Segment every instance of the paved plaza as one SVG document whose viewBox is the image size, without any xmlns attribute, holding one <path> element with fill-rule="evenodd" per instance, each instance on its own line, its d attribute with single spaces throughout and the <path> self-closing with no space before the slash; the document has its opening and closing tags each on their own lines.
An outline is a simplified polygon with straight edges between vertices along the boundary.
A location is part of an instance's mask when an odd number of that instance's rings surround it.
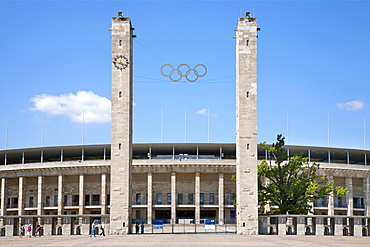
<svg viewBox="0 0 370 247">
<path fill-rule="evenodd" d="M 0 237 L 0 245 L 3 246 L 91 246 L 179 246 L 258 246 L 260 247 L 265 246 L 329 246 L 333 247 L 338 246 L 370 246 L 370 237 L 316 236 L 289 236 L 261 235 L 255 236 L 227 234 L 148 234 L 140 235 L 132 234 L 132 235 L 97 237 L 90 237 L 85 235 L 59 236 L 34 237 L 30 238 L 8 237 Z"/>
</svg>

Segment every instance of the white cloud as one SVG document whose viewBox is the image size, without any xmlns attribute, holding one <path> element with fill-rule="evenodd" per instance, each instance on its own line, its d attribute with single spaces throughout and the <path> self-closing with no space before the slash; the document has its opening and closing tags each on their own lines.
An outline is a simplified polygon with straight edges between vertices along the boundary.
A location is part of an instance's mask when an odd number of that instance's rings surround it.
<svg viewBox="0 0 370 247">
<path fill-rule="evenodd" d="M 342 109 L 344 109 L 350 111 L 356 111 L 361 109 L 365 106 L 364 105 L 363 99 L 359 99 L 359 100 L 352 101 L 344 103 L 338 103 L 337 106 Z"/>
<path fill-rule="evenodd" d="M 204 115 L 208 115 L 209 111 L 210 112 L 212 117 L 218 117 L 218 114 L 212 113 L 211 112 L 211 111 L 205 108 L 202 109 L 197 111 L 197 114 Z"/>
<path fill-rule="evenodd" d="M 34 104 L 31 110 L 41 111 L 48 114 L 53 115 L 62 115 L 67 116 L 72 122 L 81 123 L 83 118 L 85 123 L 103 123 L 110 122 L 111 118 L 111 104 L 110 100 L 104 97 L 97 95 L 90 91 L 79 91 L 75 94 L 71 93 L 56 96 L 45 94 L 37 95 L 29 100 Z M 82 112 L 84 113 L 82 118 Z"/>
<path fill-rule="evenodd" d="M 208 110 L 204 108 L 202 109 L 198 111 L 197 110 L 197 114 L 204 115 L 208 115 Z"/>
</svg>

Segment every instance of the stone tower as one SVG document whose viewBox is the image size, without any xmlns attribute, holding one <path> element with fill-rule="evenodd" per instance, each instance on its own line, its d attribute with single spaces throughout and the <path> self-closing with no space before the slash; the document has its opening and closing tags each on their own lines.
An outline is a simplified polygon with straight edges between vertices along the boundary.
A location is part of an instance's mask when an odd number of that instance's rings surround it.
<svg viewBox="0 0 370 247">
<path fill-rule="evenodd" d="M 111 187 L 110 196 L 111 200 L 110 217 L 110 234 L 123 234 L 130 233 L 131 229 L 131 193 L 132 175 L 131 171 L 132 161 L 132 118 L 133 96 L 133 48 L 132 50 L 133 29 L 129 18 L 123 17 L 122 12 L 118 12 L 118 17 L 112 17 L 112 26 L 109 30 L 111 31 L 112 51 L 112 96 L 111 119 Z"/>
<path fill-rule="evenodd" d="M 236 184 L 237 216 L 237 233 L 251 235 L 258 234 L 258 218 L 257 167 L 257 22 L 256 18 L 250 18 L 250 14 L 248 11 L 246 18 L 239 18 L 235 36 L 236 40 L 236 158 L 236 173 L 237 179 Z"/>
</svg>

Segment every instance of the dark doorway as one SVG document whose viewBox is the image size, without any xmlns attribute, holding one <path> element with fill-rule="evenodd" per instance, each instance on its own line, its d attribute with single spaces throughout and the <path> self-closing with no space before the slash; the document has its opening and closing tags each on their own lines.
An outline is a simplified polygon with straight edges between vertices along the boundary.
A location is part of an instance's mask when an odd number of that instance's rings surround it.
<svg viewBox="0 0 370 247">
<path fill-rule="evenodd" d="M 194 219 L 195 217 L 195 210 L 178 210 L 176 213 L 176 218 L 179 219 Z"/>
<path fill-rule="evenodd" d="M 163 220 L 165 224 L 166 223 L 170 223 L 171 217 L 171 211 L 169 210 L 156 210 L 155 213 L 155 219 L 158 220 Z"/>
<path fill-rule="evenodd" d="M 216 219 L 216 210 L 201 210 L 200 213 L 200 219 Z"/>
</svg>

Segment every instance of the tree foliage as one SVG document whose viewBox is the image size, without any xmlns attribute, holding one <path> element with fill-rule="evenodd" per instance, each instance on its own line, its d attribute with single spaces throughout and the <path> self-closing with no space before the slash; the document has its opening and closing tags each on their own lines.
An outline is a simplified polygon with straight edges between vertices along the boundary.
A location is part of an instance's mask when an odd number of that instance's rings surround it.
<svg viewBox="0 0 370 247">
<path fill-rule="evenodd" d="M 314 200 L 319 198 L 332 192 L 341 196 L 348 193 L 348 189 L 341 187 L 334 188 L 334 181 L 327 182 L 328 178 L 326 175 L 321 176 L 319 181 L 316 173 L 319 168 L 319 164 L 315 163 L 309 163 L 307 158 L 302 156 L 302 154 L 293 154 L 288 161 L 288 156 L 284 148 L 284 137 L 279 133 L 276 143 L 269 147 L 265 142 L 260 144 L 266 149 L 268 154 L 268 160 L 263 160 L 258 169 L 258 198 L 261 206 L 270 205 L 276 205 L 277 207 L 271 207 L 271 211 L 265 213 L 270 214 L 306 214 L 311 211 Z M 268 179 L 266 183 L 264 177 Z"/>
</svg>

